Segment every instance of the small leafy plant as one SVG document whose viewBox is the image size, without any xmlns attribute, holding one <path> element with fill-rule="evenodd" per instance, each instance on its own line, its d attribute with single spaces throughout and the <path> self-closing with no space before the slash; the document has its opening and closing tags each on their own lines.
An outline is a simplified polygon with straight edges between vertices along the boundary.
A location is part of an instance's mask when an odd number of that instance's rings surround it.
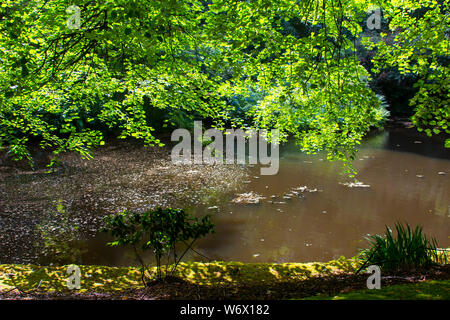
<svg viewBox="0 0 450 320">
<path fill-rule="evenodd" d="M 108 232 L 117 240 L 109 243 L 110 246 L 127 245 L 131 245 L 134 249 L 136 255 L 141 265 L 141 278 L 144 285 L 147 285 L 145 278 L 145 271 L 149 272 L 147 266 L 139 253 L 138 246 L 141 246 L 142 251 L 152 250 L 155 256 L 157 272 L 156 273 L 157 280 L 162 280 L 173 275 L 179 263 L 184 256 L 192 247 L 195 241 L 208 234 L 214 232 L 214 225 L 210 220 L 210 215 L 205 216 L 200 219 L 190 217 L 184 210 L 171 208 L 165 209 L 158 208 L 153 211 L 147 211 L 142 214 L 126 211 L 116 215 L 111 215 L 106 218 L 106 225 L 103 229 L 104 232 Z M 176 247 L 178 243 L 183 243 L 187 246 L 180 256 L 177 255 Z M 164 276 L 162 270 L 162 259 L 167 256 L 167 261 Z M 169 263 L 173 261 L 173 267 L 169 272 Z"/>
<path fill-rule="evenodd" d="M 391 229 L 387 225 L 385 235 L 370 235 L 367 239 L 370 243 L 370 248 L 361 250 L 361 256 L 366 260 L 360 270 L 365 266 L 370 265 L 379 265 L 383 270 L 392 271 L 408 270 L 422 268 L 426 268 L 438 263 L 442 263 L 446 262 L 447 258 L 446 250 L 439 249 L 435 238 L 429 239 L 424 234 L 421 226 L 417 226 L 414 230 L 407 224 L 405 226 L 400 223 L 396 223 L 395 227 L 397 235 L 395 238 Z"/>
</svg>

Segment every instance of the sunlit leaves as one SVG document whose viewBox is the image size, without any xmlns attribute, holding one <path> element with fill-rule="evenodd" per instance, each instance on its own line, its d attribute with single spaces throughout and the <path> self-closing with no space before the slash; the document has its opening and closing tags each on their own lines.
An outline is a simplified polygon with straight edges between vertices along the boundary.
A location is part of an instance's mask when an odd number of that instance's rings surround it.
<svg viewBox="0 0 450 320">
<path fill-rule="evenodd" d="M 384 14 L 390 18 L 389 28 L 392 32 L 391 36 L 376 45 L 378 51 L 375 63 L 376 68 L 388 66 L 397 68 L 401 74 L 413 74 L 419 77 L 417 84 L 418 92 L 409 102 L 415 109 L 415 113 L 412 119 L 414 124 L 422 131 L 426 132 L 429 136 L 443 132 L 450 134 L 448 126 L 450 119 L 450 96 L 449 92 L 450 86 L 449 77 L 450 71 L 448 60 L 450 40 L 448 35 L 450 22 L 449 10 L 450 4 L 449 0 L 439 1 L 386 1 L 386 3 L 391 2 L 391 6 L 385 6 Z M 393 44 L 388 46 L 387 41 Z"/>
<path fill-rule="evenodd" d="M 404 73 L 421 74 L 420 90 L 411 103 L 417 106 L 414 123 L 427 125 L 431 114 L 434 122 L 427 133 L 448 132 L 448 99 L 448 65 L 441 62 L 448 52 L 448 15 L 444 14 L 448 0 L 439 5 L 437 1 L 323 1 L 268 0 L 242 1 L 214 0 L 207 2 L 194 0 L 174 1 L 121 0 L 117 1 L 56 0 L 52 1 L 34 0 L 23 2 L 7 0 L 0 6 L 0 71 L 0 145 L 15 146 L 9 153 L 27 158 L 27 139 L 31 136 L 41 139 L 41 146 L 60 152 L 74 150 L 88 158 L 93 147 L 103 144 L 106 133 L 112 132 L 119 138 L 136 138 L 149 145 L 162 144 L 155 136 L 154 124 L 150 124 L 149 109 L 165 110 L 163 128 L 183 124 L 195 118 L 210 118 L 219 129 L 227 125 L 281 129 L 282 138 L 296 137 L 302 149 L 310 153 L 327 148 L 330 159 L 351 160 L 362 137 L 383 118 L 379 100 L 367 85 L 368 73 L 357 60 L 355 41 L 361 31 L 362 14 L 375 4 L 382 7 L 393 31 L 376 44 L 364 43 L 379 50 L 375 67 L 382 68 L 386 62 Z M 66 8 L 76 4 L 81 10 L 80 29 L 68 29 Z M 253 98 L 251 103 L 245 103 L 245 111 L 237 110 L 230 103 L 234 96 Z M 430 9 L 422 16 L 415 16 L 413 11 L 423 7 Z"/>
</svg>

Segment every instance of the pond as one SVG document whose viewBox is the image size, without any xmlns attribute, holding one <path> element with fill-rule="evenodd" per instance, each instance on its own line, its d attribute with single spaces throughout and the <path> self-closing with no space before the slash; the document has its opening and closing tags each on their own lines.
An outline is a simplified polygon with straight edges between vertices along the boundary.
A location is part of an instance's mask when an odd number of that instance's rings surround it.
<svg viewBox="0 0 450 320">
<path fill-rule="evenodd" d="M 185 259 L 201 261 L 216 260 L 252 262 L 294 262 L 327 261 L 342 256 L 352 257 L 368 242 L 363 238 L 369 234 L 384 233 L 385 225 L 393 227 L 396 221 L 407 222 L 412 226 L 422 225 L 426 234 L 436 239 L 441 247 L 450 247 L 450 150 L 444 148 L 442 139 L 426 137 L 413 129 L 392 128 L 368 137 L 362 145 L 355 162 L 359 180 L 364 186 L 350 186 L 345 184 L 349 179 L 342 175 L 340 163 L 324 161 L 325 154 L 313 155 L 303 154 L 293 142 L 283 146 L 280 153 L 280 168 L 278 174 L 273 176 L 260 176 L 258 166 L 250 167 L 250 181 L 243 181 L 243 193 L 252 192 L 266 198 L 255 204 L 231 203 L 236 194 L 224 194 L 217 202 L 199 206 L 194 206 L 188 209 L 196 215 L 212 214 L 216 227 L 216 232 L 198 241 L 195 246 L 197 252 L 190 252 Z M 110 238 L 100 233 L 82 242 L 88 248 L 82 259 L 84 264 L 121 265 L 137 264 L 131 249 L 105 246 Z"/>
</svg>

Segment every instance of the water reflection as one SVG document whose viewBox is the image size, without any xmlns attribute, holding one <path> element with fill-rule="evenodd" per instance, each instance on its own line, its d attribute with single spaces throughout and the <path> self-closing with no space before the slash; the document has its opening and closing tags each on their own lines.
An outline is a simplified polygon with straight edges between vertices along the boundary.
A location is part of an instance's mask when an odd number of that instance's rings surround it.
<svg viewBox="0 0 450 320">
<path fill-rule="evenodd" d="M 431 139 L 412 130 L 401 129 L 383 132 L 369 138 L 362 146 L 355 163 L 359 179 L 371 188 L 350 188 L 341 184 L 349 180 L 341 174 L 341 164 L 326 162 L 323 154 L 311 156 L 300 153 L 293 143 L 282 147 L 279 173 L 274 176 L 259 176 L 259 167 L 252 167 L 252 181 L 246 185 L 245 192 L 253 191 L 267 198 L 258 205 L 231 204 L 232 195 L 225 196 L 221 202 L 209 204 L 220 208 L 213 214 L 217 233 L 198 242 L 196 248 L 211 259 L 250 262 L 281 262 L 326 261 L 343 255 L 354 256 L 366 243 L 363 237 L 368 234 L 384 232 L 385 225 L 393 226 L 396 221 L 406 221 L 411 225 L 422 224 L 425 233 L 436 238 L 441 247 L 450 247 L 450 157 L 449 150 L 443 149 L 443 140 L 435 138 Z M 103 235 L 88 241 L 89 253 L 82 258 L 84 263 L 123 265 L 135 263 L 130 250 L 104 247 L 107 240 Z M 300 185 L 319 190 L 315 192 L 304 192 L 301 196 L 283 200 L 284 195 Z M 197 215 L 208 213 L 207 207 L 199 207 L 194 210 Z M 205 261 L 198 255 L 192 253 L 187 259 Z"/>
</svg>

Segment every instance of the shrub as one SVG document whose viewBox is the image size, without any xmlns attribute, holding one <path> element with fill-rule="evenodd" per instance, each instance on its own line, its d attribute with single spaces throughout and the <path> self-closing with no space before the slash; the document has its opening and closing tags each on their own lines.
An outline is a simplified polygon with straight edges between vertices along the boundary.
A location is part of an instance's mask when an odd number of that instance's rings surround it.
<svg viewBox="0 0 450 320">
<path fill-rule="evenodd" d="M 396 223 L 395 227 L 397 235 L 395 238 L 392 231 L 387 225 L 385 235 L 370 235 L 367 239 L 370 243 L 370 247 L 361 251 L 362 256 L 366 261 L 361 269 L 367 265 L 378 265 L 384 270 L 391 271 L 395 271 L 429 267 L 440 262 L 446 261 L 446 252 L 438 249 L 437 243 L 435 239 L 428 239 L 423 233 L 422 226 L 417 226 L 413 231 L 407 223 L 405 227 L 401 223 Z"/>
<path fill-rule="evenodd" d="M 125 245 L 131 245 L 134 249 L 136 255 L 141 265 L 142 280 L 145 286 L 146 284 L 144 273 L 148 268 L 139 253 L 137 245 L 141 245 L 142 251 L 152 250 L 155 256 L 157 272 L 157 280 L 161 280 L 168 276 L 172 276 L 179 263 L 188 250 L 192 249 L 194 242 L 198 239 L 210 233 L 214 232 L 214 225 L 210 220 L 210 216 L 205 216 L 200 219 L 190 217 L 184 210 L 171 208 L 165 209 L 158 208 L 154 211 L 147 211 L 142 214 L 125 211 L 117 215 L 111 215 L 106 218 L 106 225 L 102 230 L 108 232 L 117 240 L 108 244 L 112 246 Z M 177 254 L 176 245 L 183 242 L 187 247 L 179 257 Z M 167 255 L 167 260 L 164 277 L 161 269 L 163 255 Z M 169 261 L 173 260 L 174 265 L 169 273 Z"/>
</svg>

